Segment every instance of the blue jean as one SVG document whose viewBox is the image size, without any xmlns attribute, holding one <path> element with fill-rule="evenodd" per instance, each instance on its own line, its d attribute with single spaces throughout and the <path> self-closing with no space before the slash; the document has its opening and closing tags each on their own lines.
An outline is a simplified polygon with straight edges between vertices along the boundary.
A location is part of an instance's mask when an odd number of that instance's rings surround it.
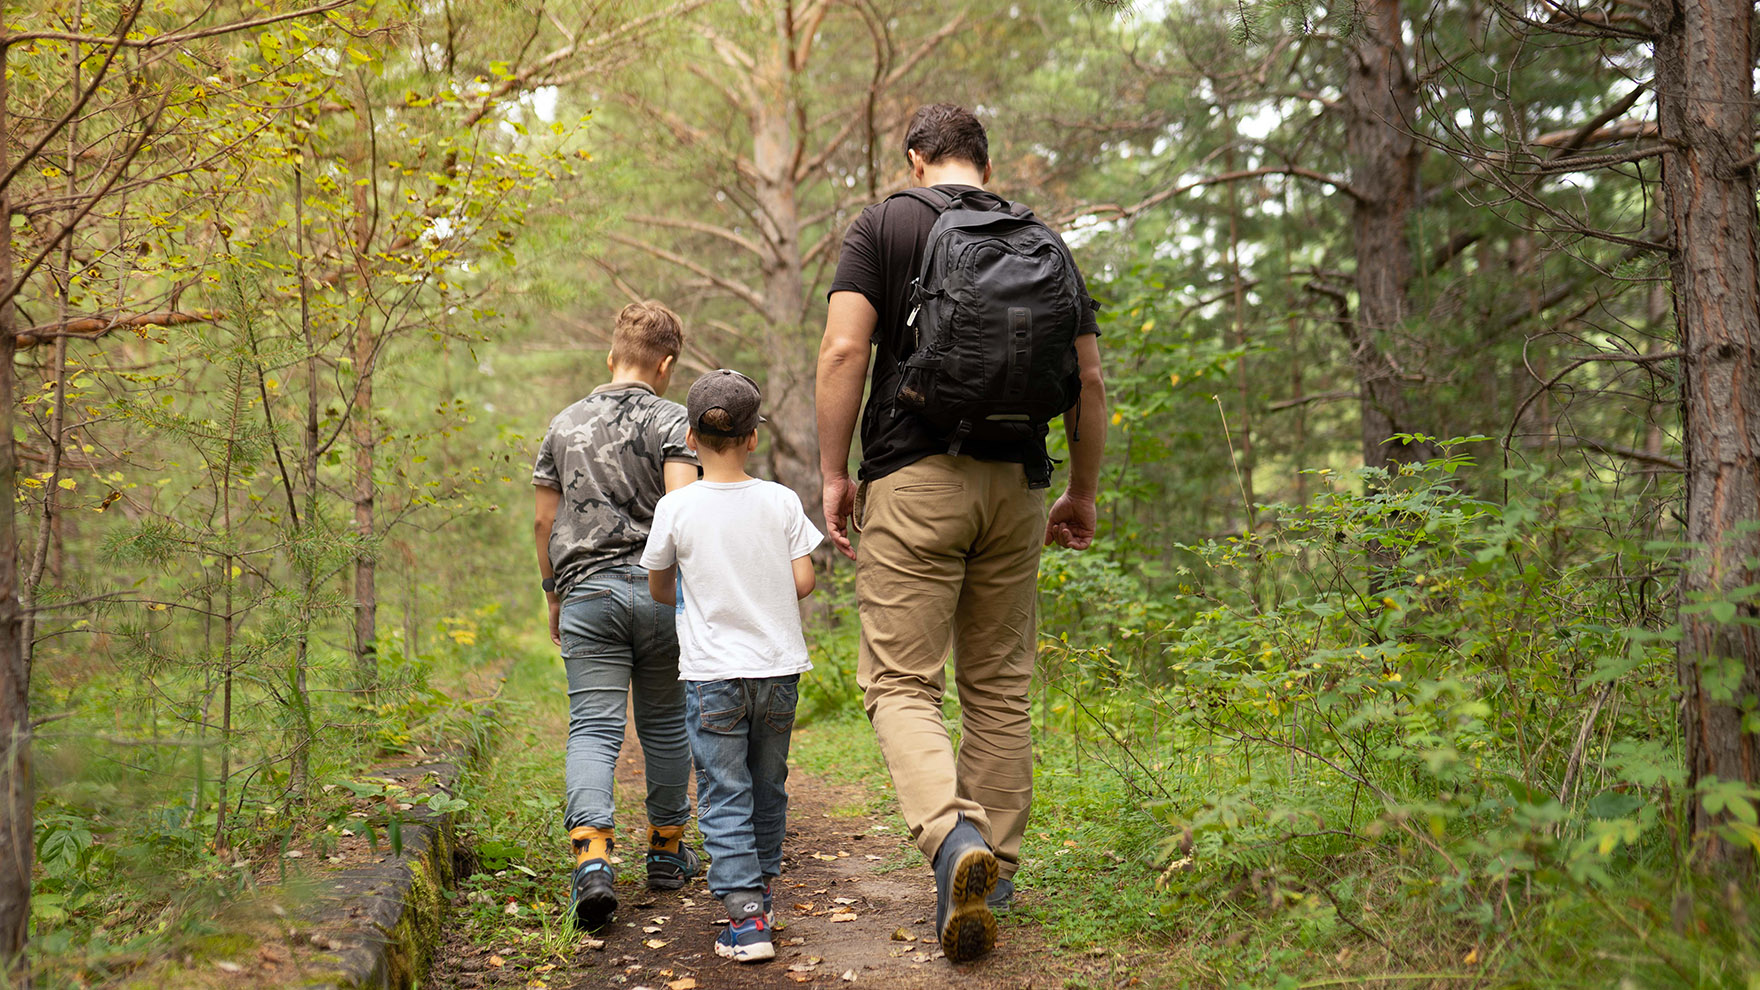
<svg viewBox="0 0 1760 990">
<path fill-rule="evenodd" d="M 570 722 L 565 770 L 567 797 L 565 828 L 614 826 L 614 772 L 625 734 L 627 700 L 633 686 L 635 727 L 645 757 L 646 809 L 650 825 L 662 827 L 684 824 L 690 816 L 687 791 L 690 769 L 683 684 L 678 678 L 678 645 L 673 607 L 656 603 L 649 594 L 645 569 L 622 565 L 594 573 L 571 588 L 563 604 L 559 624 L 570 699 Z"/>
<path fill-rule="evenodd" d="M 760 889 L 780 872 L 787 808 L 787 758 L 798 696 L 798 674 L 775 677 L 687 682 L 686 689 L 691 748 L 696 761 L 699 810 L 698 824 L 711 860 L 707 878 L 710 893 L 719 898 L 734 892 Z"/>
</svg>

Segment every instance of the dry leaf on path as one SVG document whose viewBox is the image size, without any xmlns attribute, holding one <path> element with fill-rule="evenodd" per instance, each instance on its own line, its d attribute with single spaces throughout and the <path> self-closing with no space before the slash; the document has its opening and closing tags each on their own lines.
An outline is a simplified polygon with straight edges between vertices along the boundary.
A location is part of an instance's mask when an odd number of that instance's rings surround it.
<svg viewBox="0 0 1760 990">
<path fill-rule="evenodd" d="M 810 963 L 797 963 L 789 966 L 787 971 L 797 973 L 814 971 L 816 964 Z"/>
<path fill-rule="evenodd" d="M 583 939 L 582 943 L 583 947 L 590 950 L 603 951 L 607 945 L 604 939 L 590 938 Z"/>
<path fill-rule="evenodd" d="M 907 928 L 901 927 L 892 932 L 891 940 L 902 942 L 913 942 L 917 940 L 917 936 Z"/>
<path fill-rule="evenodd" d="M 691 977 L 684 977 L 667 983 L 666 986 L 671 990 L 694 990 L 698 985 L 696 980 Z"/>
<path fill-rule="evenodd" d="M 830 923 L 852 922 L 857 920 L 857 915 L 853 913 L 840 913 L 829 916 Z"/>
<path fill-rule="evenodd" d="M 857 903 L 857 900 L 853 898 L 843 897 L 833 898 L 835 904 L 846 905 L 852 905 Z"/>
<path fill-rule="evenodd" d="M 643 944 L 650 949 L 659 949 L 669 944 L 669 940 L 661 939 L 648 939 Z"/>
<path fill-rule="evenodd" d="M 793 981 L 799 983 L 804 983 L 811 982 L 814 978 L 812 973 L 788 972 L 787 977 Z"/>
<path fill-rule="evenodd" d="M 841 980 L 848 982 L 854 982 L 857 978 L 856 972 L 852 969 L 850 970 L 846 970 L 840 977 Z"/>
</svg>

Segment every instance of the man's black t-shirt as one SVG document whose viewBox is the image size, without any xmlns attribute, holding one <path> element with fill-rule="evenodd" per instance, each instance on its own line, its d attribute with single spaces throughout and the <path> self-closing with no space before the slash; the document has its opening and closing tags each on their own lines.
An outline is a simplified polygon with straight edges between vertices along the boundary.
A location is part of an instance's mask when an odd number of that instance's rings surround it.
<svg viewBox="0 0 1760 990">
<path fill-rule="evenodd" d="M 880 478 L 925 457 L 947 452 L 949 442 L 914 414 L 898 408 L 895 401 L 901 364 L 912 352 L 913 340 L 904 323 L 908 317 L 910 285 L 920 272 L 928 236 L 939 215 L 927 205 L 911 197 L 900 197 L 867 207 L 847 231 L 830 293 L 853 291 L 864 295 L 879 314 L 874 337 L 875 352 L 870 393 L 862 418 L 863 459 L 857 476 L 864 481 Z M 1025 444 L 987 445 L 968 439 L 960 451 L 980 459 L 1024 463 L 1043 456 L 1043 443 L 1037 439 Z M 1094 317 L 1094 305 L 1090 299 L 1079 333 L 1099 333 Z M 932 187 L 946 194 L 981 192 L 974 186 L 948 184 Z M 978 209 L 986 198 L 999 207 L 1003 200 L 991 193 L 967 199 L 967 204 Z"/>
</svg>

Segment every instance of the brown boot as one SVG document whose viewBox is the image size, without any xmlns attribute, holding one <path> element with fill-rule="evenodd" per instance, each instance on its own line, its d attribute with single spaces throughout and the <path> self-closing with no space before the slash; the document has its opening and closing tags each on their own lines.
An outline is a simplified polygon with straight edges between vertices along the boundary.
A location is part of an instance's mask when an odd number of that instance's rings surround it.
<svg viewBox="0 0 1760 990">
<path fill-rule="evenodd" d="M 598 929 L 611 920 L 617 906 L 614 886 L 615 872 L 609 858 L 615 846 L 613 829 L 581 826 L 569 831 L 576 862 L 573 877 L 573 913 L 578 927 L 589 931 Z"/>
</svg>

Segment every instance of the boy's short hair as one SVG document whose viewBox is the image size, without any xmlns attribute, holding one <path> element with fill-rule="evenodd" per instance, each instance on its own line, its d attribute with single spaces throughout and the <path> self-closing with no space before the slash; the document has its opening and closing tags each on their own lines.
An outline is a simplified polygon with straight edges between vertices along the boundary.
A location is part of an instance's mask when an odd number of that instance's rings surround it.
<svg viewBox="0 0 1760 990">
<path fill-rule="evenodd" d="M 681 352 L 684 340 L 682 324 L 678 316 L 659 302 L 650 300 L 628 304 L 620 311 L 616 319 L 610 355 L 613 363 L 633 367 L 652 368 L 668 357 L 676 358 Z"/>
<path fill-rule="evenodd" d="M 988 142 L 985 128 L 972 112 L 958 105 L 942 103 L 922 106 L 914 114 L 907 128 L 905 142 L 905 152 L 916 150 L 926 165 L 933 165 L 950 158 L 966 161 L 981 171 L 989 166 Z"/>
<path fill-rule="evenodd" d="M 706 448 L 717 453 L 722 453 L 746 444 L 751 434 L 732 436 L 724 436 L 693 430 L 698 446 Z M 702 414 L 703 426 L 713 430 L 729 430 L 733 427 L 731 414 L 723 408 L 713 408 Z"/>
</svg>

